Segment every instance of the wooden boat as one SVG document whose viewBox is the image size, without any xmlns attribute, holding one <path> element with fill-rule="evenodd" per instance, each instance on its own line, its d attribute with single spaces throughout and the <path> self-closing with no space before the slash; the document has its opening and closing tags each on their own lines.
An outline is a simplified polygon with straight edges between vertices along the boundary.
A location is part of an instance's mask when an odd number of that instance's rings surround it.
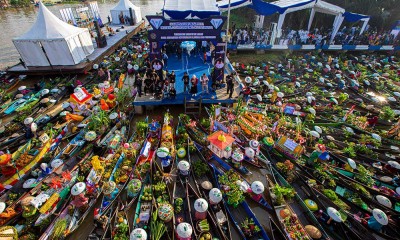
<svg viewBox="0 0 400 240">
<path fill-rule="evenodd" d="M 313 211 L 315 215 L 321 218 L 318 219 L 321 224 L 326 230 L 331 237 L 335 239 L 370 239 L 372 240 L 375 239 L 368 236 L 365 236 L 365 229 L 360 230 L 354 229 L 353 224 L 349 224 L 349 222 L 335 222 L 330 224 L 329 225 L 327 221 L 323 221 L 329 219 L 327 212 L 328 207 L 337 207 L 325 202 L 324 202 L 310 191 L 308 191 L 304 185 L 307 183 L 300 181 L 294 181 L 290 183 L 296 190 L 296 192 L 300 197 L 302 199 L 309 204 L 315 203 L 318 207 L 320 212 L 323 211 L 321 216 L 315 211 Z M 345 220 L 345 218 L 342 219 Z"/>
<path fill-rule="evenodd" d="M 25 178 L 20 180 L 12 189 L 7 191 L 0 199 L 0 201 L 5 202 L 10 206 L 8 207 L 14 208 L 17 214 L 12 218 L 1 218 L 1 222 L 6 224 L 14 219 L 19 217 L 23 209 L 17 206 L 23 198 L 36 194 L 41 188 L 42 186 L 47 187 L 52 184 L 53 179 L 63 179 L 63 174 L 68 173 L 75 170 L 79 165 L 84 163 L 88 159 L 93 152 L 89 149 L 83 158 L 77 158 L 76 156 L 72 157 L 66 162 L 62 162 L 58 160 L 53 161 L 51 165 L 51 170 L 46 175 L 40 174 L 35 178 L 31 178 L 28 180 L 26 180 L 28 176 Z M 54 213 L 50 213 L 48 214 L 44 214 L 37 220 L 39 224 L 44 221 Z M 65 201 L 67 196 L 69 195 L 69 192 L 64 192 L 59 195 L 63 197 L 58 200 L 58 202 Z M 33 171 L 40 171 L 38 168 Z"/>
<path fill-rule="evenodd" d="M 19 83 L 22 79 L 18 77 L 15 81 L 14 79 L 14 81 L 11 86 L 10 86 L 6 89 L 5 93 L 11 93 L 15 88 L 16 87 L 17 87 Z"/>
<path fill-rule="evenodd" d="M 294 218 L 290 222 L 290 216 L 294 216 L 295 214 L 289 203 L 288 205 L 284 198 L 282 203 L 278 203 L 276 199 L 270 199 L 273 204 L 273 207 L 277 217 L 280 224 L 280 228 L 284 231 L 285 234 L 288 239 L 296 239 L 296 233 L 300 234 L 300 239 L 312 239 L 308 234 L 303 225 L 298 218 Z M 276 182 L 272 174 L 270 178 L 267 174 L 266 179 L 267 177 L 269 196 L 272 198 L 272 196 L 277 196 L 272 192 L 277 183 Z M 285 224 L 287 220 L 288 225 Z M 288 218 L 288 220 L 285 219 Z"/>
<path fill-rule="evenodd" d="M 96 186 L 104 175 L 105 174 L 109 173 L 109 169 L 102 167 L 98 156 L 93 156 L 91 163 L 92 167 L 87 176 L 87 177 L 79 180 L 87 180 L 84 182 L 79 182 L 72 187 L 71 194 L 74 195 L 71 200 L 64 209 L 46 230 L 39 239 L 43 240 L 45 239 L 49 239 L 56 233 L 60 234 L 58 231 L 59 225 L 62 224 L 64 231 L 61 232 L 61 237 L 65 237 L 75 232 L 92 210 L 92 208 L 97 201 L 101 193 L 101 186 L 97 187 Z M 123 154 L 111 153 L 107 155 L 104 161 L 112 161 L 108 168 L 114 169 L 117 162 L 123 158 Z"/>
<path fill-rule="evenodd" d="M 291 208 L 294 210 L 298 217 L 303 217 L 302 222 L 308 221 L 318 228 L 321 232 L 324 239 L 330 239 L 329 235 L 326 232 L 314 215 L 304 203 L 303 199 L 302 199 L 296 192 L 294 197 L 296 202 L 298 203 L 297 208 Z M 272 168 L 272 172 L 274 176 L 280 184 L 286 187 L 290 187 L 291 186 L 282 175 L 280 175 L 278 171 L 274 168 Z"/>
<path fill-rule="evenodd" d="M 226 161 L 226 162 L 214 154 L 212 155 L 213 159 L 217 161 L 218 163 L 222 163 L 226 165 L 227 165 L 227 167 L 234 169 L 241 174 L 246 175 L 251 175 L 252 173 L 248 168 L 242 165 L 238 166 L 235 166 L 230 159 Z"/>
<path fill-rule="evenodd" d="M 6 115 L 8 115 L 12 113 L 19 107 L 23 105 L 23 104 L 28 100 L 21 98 L 17 100 L 16 100 L 10 105 L 6 108 L 2 110 L 2 114 L 3 113 Z"/>
<path fill-rule="evenodd" d="M 370 229 L 366 226 L 361 223 L 361 214 L 367 212 L 361 208 L 351 201 L 347 201 L 343 201 L 348 205 L 350 209 L 342 211 L 346 216 L 346 222 L 350 226 L 352 231 L 356 231 L 362 239 L 379 239 L 383 237 L 385 239 L 395 239 L 389 235 L 373 230 L 374 234 L 370 234 Z M 319 200 L 325 202 L 331 206 L 340 209 L 343 205 L 338 205 L 337 201 L 333 201 L 325 195 L 322 191 L 324 191 L 324 187 L 319 183 L 315 184 L 314 180 L 310 178 L 303 175 L 299 174 L 300 177 L 303 182 L 305 187 L 313 194 L 318 197 Z M 339 199 L 343 199 L 338 192 L 335 193 L 341 198 Z"/>
<path fill-rule="evenodd" d="M 172 124 L 172 116 L 168 113 L 170 112 L 166 112 L 164 115 L 164 121 L 161 132 L 161 136 L 160 145 L 159 149 L 162 149 L 167 154 L 164 158 L 169 162 L 169 165 L 164 166 L 161 159 L 160 158 L 161 162 L 162 171 L 165 172 L 171 172 L 174 165 L 175 159 L 176 151 L 174 143 L 174 132 Z M 168 160 L 166 159 L 169 158 Z"/>
<path fill-rule="evenodd" d="M 232 236 L 230 228 L 230 223 L 228 219 L 228 215 L 224 206 L 222 202 L 217 203 L 215 204 L 211 204 L 209 196 L 210 187 L 216 186 L 215 180 L 213 178 L 210 173 L 211 173 L 206 160 L 204 159 L 202 154 L 199 151 L 197 147 L 194 153 L 188 153 L 188 159 L 192 167 L 195 164 L 204 164 L 208 172 L 199 176 L 195 176 L 194 171 L 191 171 L 192 176 L 191 176 L 198 192 L 202 195 L 201 196 L 209 202 L 211 206 L 209 206 L 209 211 L 216 222 L 216 226 L 218 226 L 221 235 L 221 239 L 228 240 L 232 239 Z M 207 189 L 199 185 L 206 182 L 210 182 L 212 186 L 208 187 Z"/>
<path fill-rule="evenodd" d="M 167 173 L 163 173 L 163 172 L 157 161 L 154 161 L 152 165 L 152 186 L 153 196 L 155 201 L 153 210 L 150 231 L 160 231 L 160 227 L 166 231 L 163 233 L 158 233 L 158 237 L 161 239 L 174 239 L 175 230 L 174 226 L 174 222 L 172 221 L 173 209 L 173 190 L 174 184 L 170 183 L 173 181 L 173 176 Z M 177 178 L 174 182 L 180 182 Z M 153 218 L 157 215 L 157 219 Z"/>
<path fill-rule="evenodd" d="M 39 100 L 41 93 L 41 91 L 37 92 L 37 93 L 30 95 L 25 96 L 28 97 L 27 99 L 23 98 L 19 99 L 15 101 L 15 104 L 10 105 L 4 112 L 4 114 L 8 115 L 13 113 L 18 110 L 18 112 L 25 109 L 25 105 L 28 108 L 36 104 Z M 24 101 L 19 101 L 21 100 L 26 100 Z"/>
<path fill-rule="evenodd" d="M 51 221 L 63 209 L 68 201 L 70 189 L 77 180 L 79 169 L 77 168 L 72 171 L 66 173 L 61 176 L 55 174 L 48 178 L 48 182 L 44 181 L 34 188 L 20 200 L 22 219 L 16 222 L 24 233 L 31 233 L 36 235 L 35 232 L 39 234 L 41 230 L 40 225 Z"/>
<path fill-rule="evenodd" d="M 126 158 L 126 153 L 122 153 L 121 156 L 116 163 L 112 172 L 108 180 L 107 181 L 114 184 L 115 186 L 113 191 L 105 194 L 103 190 L 103 195 L 101 203 L 100 208 L 96 209 L 96 216 L 101 217 L 119 196 L 124 189 L 127 183 L 128 177 L 132 170 L 132 168 L 130 172 L 125 160 Z M 126 133 L 126 128 L 127 127 L 123 126 L 120 132 L 116 133 L 117 137 L 122 140 L 122 138 Z M 122 143 L 118 143 L 115 145 L 119 145 Z M 126 169 L 122 169 L 125 167 L 126 165 Z M 126 160 L 130 163 L 128 159 Z M 116 174 L 117 176 L 119 178 L 116 178 Z M 109 189 L 104 189 L 107 190 Z"/>
<path fill-rule="evenodd" d="M 207 235 L 211 237 L 211 239 L 215 238 L 222 239 L 224 235 L 222 235 L 220 230 L 218 226 L 219 226 L 215 218 L 211 215 L 210 211 L 207 211 L 207 215 L 206 219 L 208 224 L 210 226 L 208 231 L 206 230 L 201 229 L 200 224 L 200 220 L 197 220 L 195 216 L 195 211 L 193 208 L 191 212 L 190 211 L 191 217 L 191 223 L 194 228 L 194 235 L 199 239 L 203 236 Z M 186 182 L 188 192 L 187 193 L 187 198 L 190 206 L 194 206 L 195 205 L 195 201 L 200 198 L 199 194 L 189 182 L 187 184 Z"/>
<path fill-rule="evenodd" d="M 361 185 L 373 194 L 379 195 L 383 195 L 390 199 L 392 202 L 396 202 L 400 200 L 400 197 L 394 190 L 388 189 L 387 185 L 382 185 L 382 184 L 377 188 L 373 188 L 368 186 L 363 183 L 356 180 L 355 178 L 355 174 L 351 172 L 347 171 L 343 169 L 338 169 L 334 171 L 331 171 L 331 173 L 337 176 L 340 180 L 353 182 Z M 377 182 L 375 179 L 375 183 Z"/>
<path fill-rule="evenodd" d="M 111 239 L 120 239 L 125 237 L 129 235 L 131 231 L 129 226 L 128 219 L 127 209 L 125 205 L 120 201 L 117 204 L 115 216 L 111 223 L 110 229 L 111 233 Z"/>
<path fill-rule="evenodd" d="M 14 174 L 8 175 L 3 175 L 1 180 L 3 188 L 2 191 L 3 193 L 5 189 L 10 189 L 22 178 L 30 173 L 33 167 L 35 167 L 41 161 L 43 157 L 48 151 L 50 147 L 50 141 L 48 141 L 42 146 L 35 148 L 30 152 L 30 147 L 26 148 L 22 155 L 20 151 L 17 155 L 18 150 L 14 154 L 14 159 L 17 160 L 16 164 L 10 168 L 11 173 L 14 172 Z M 25 146 L 32 144 L 30 140 Z M 28 153 L 31 152 L 32 156 Z M 2 169 L 5 170 L 6 167 Z"/>
<path fill-rule="evenodd" d="M 243 240 L 244 239 L 259 239 L 261 238 L 265 240 L 270 240 L 267 234 L 250 208 L 248 204 L 245 200 L 240 203 L 235 207 L 227 203 L 229 199 L 228 199 L 226 195 L 227 194 L 223 194 L 224 198 L 223 203 L 232 221 L 235 225 Z M 250 218 L 253 221 L 255 226 L 258 226 L 253 231 L 247 232 L 243 231 L 239 224 L 243 223 Z M 211 167 L 213 171 L 214 177 L 217 181 L 217 185 L 219 189 L 223 189 L 223 187 L 220 183 L 219 176 L 223 175 L 222 171 L 221 171 L 211 164 Z"/>
<path fill-rule="evenodd" d="M 125 204 L 128 209 L 129 209 L 138 197 L 142 189 L 143 185 L 142 180 L 143 180 L 142 176 L 144 177 L 149 173 L 150 169 L 151 168 L 145 169 L 141 168 L 143 169 L 138 170 L 135 163 L 135 165 L 134 169 L 130 172 L 129 177 L 129 181 L 126 187 L 127 197 L 127 201 L 129 201 Z M 144 142 L 144 143 L 139 153 L 138 152 L 136 163 L 137 163 L 139 159 L 144 153 L 149 146 L 146 138 Z M 128 156 L 129 158 L 136 157 L 136 155 L 131 151 L 133 150 L 128 150 L 133 154 L 127 154 L 132 156 Z M 151 157 L 149 163 L 151 166 L 152 162 L 152 158 Z M 136 150 L 133 151 L 136 152 Z"/>
<path fill-rule="evenodd" d="M 218 164 L 219 165 L 222 167 L 222 171 L 226 172 L 230 172 L 231 174 L 236 175 L 240 178 L 242 182 L 242 187 L 247 190 L 246 191 L 250 189 L 250 185 L 251 185 L 245 178 L 235 171 L 229 165 L 222 161 L 220 161 L 214 158 Z M 268 203 L 265 198 L 261 196 L 262 197 L 257 196 L 253 193 L 250 191 L 247 192 L 247 193 L 252 200 L 257 203 L 262 207 L 267 210 L 272 210 L 272 208 Z"/>
<path fill-rule="evenodd" d="M 153 122 L 149 124 L 149 130 L 140 155 L 139 156 L 135 165 L 140 170 L 141 166 L 145 164 L 149 166 L 146 166 L 147 170 L 151 169 L 151 161 L 155 158 L 156 152 L 157 149 L 159 144 L 161 135 L 160 126 L 159 122 L 153 121 Z"/>
<path fill-rule="evenodd" d="M 92 230 L 87 239 L 90 240 L 98 240 L 111 239 L 112 235 L 111 226 L 117 214 L 117 207 L 115 202 L 111 207 L 107 209 L 101 218 L 95 219 L 94 226 L 93 230 Z"/>
<path fill-rule="evenodd" d="M 191 206 L 189 201 L 188 190 L 188 184 L 185 182 L 177 180 L 174 184 L 173 195 L 172 199 L 173 199 L 174 212 L 173 221 L 174 229 L 176 229 L 179 224 L 182 223 L 187 223 L 191 225 L 192 227 L 192 233 L 191 238 L 197 238 L 197 232 L 195 231 L 191 214 Z"/>
<path fill-rule="evenodd" d="M 150 173 L 149 172 L 144 180 L 142 189 L 140 193 L 133 220 L 133 229 L 140 228 L 149 230 L 150 220 L 152 211 L 153 203 L 153 195 L 152 190 Z M 148 232 L 148 235 L 150 235 L 150 232 Z"/>
</svg>

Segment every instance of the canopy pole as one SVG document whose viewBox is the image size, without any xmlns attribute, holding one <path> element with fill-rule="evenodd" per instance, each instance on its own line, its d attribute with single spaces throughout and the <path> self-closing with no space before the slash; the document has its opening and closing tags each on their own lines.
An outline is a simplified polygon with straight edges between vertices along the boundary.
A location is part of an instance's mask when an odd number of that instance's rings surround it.
<svg viewBox="0 0 400 240">
<path fill-rule="evenodd" d="M 313 19 L 315 15 L 315 9 L 313 8 L 312 7 L 309 20 L 308 25 L 308 30 L 309 32 L 313 21 Z"/>
<path fill-rule="evenodd" d="M 365 18 L 367 19 L 362 19 L 363 23 L 363 25 L 360 31 L 360 34 L 358 35 L 360 35 L 365 31 L 367 26 L 370 19 L 371 18 Z"/>
<path fill-rule="evenodd" d="M 285 19 L 286 13 L 286 12 L 284 13 L 279 15 L 278 23 L 277 28 L 277 38 L 280 38 L 282 35 L 282 27 Z"/>
<path fill-rule="evenodd" d="M 329 43 L 331 44 L 333 41 L 342 23 L 344 19 L 344 17 L 340 14 L 338 15 L 337 15 L 334 22 L 333 29 L 330 41 Z"/>
</svg>

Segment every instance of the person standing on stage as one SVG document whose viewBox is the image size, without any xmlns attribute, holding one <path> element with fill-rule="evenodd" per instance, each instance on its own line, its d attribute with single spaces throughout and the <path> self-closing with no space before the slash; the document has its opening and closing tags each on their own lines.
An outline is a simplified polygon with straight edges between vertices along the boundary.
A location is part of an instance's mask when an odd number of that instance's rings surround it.
<svg viewBox="0 0 400 240">
<path fill-rule="evenodd" d="M 174 71 L 173 70 L 169 76 L 170 83 L 170 87 L 174 87 L 175 89 L 176 76 Z"/>
<path fill-rule="evenodd" d="M 192 95 L 193 97 L 193 95 L 196 96 L 198 89 L 197 91 L 198 77 L 197 79 L 196 75 L 193 75 L 190 81 L 191 83 L 191 88 L 190 92 Z"/>
<path fill-rule="evenodd" d="M 189 77 L 187 72 L 185 72 L 183 78 L 182 76 L 182 80 L 184 84 L 184 90 L 182 90 L 186 93 L 190 92 L 189 91 Z"/>
<path fill-rule="evenodd" d="M 202 92 L 208 94 L 209 94 L 208 87 L 209 78 L 208 77 L 204 72 L 203 75 L 201 77 Z"/>
<path fill-rule="evenodd" d="M 232 96 L 234 88 L 234 80 L 232 74 L 231 74 L 226 77 L 227 85 L 227 94 L 229 94 L 229 98 L 232 98 Z"/>
<path fill-rule="evenodd" d="M 137 89 L 137 92 L 139 96 L 140 98 L 142 94 L 142 79 L 138 73 L 135 77 L 135 85 Z"/>
</svg>

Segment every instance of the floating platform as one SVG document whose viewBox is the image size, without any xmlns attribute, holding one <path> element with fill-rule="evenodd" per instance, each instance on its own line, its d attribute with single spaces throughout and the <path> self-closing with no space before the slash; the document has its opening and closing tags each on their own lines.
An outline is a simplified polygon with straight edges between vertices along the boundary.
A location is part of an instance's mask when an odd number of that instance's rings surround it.
<svg viewBox="0 0 400 240">
<path fill-rule="evenodd" d="M 210 62 L 205 63 L 202 54 L 193 54 L 190 56 L 185 54 L 179 59 L 175 54 L 169 56 L 167 68 L 169 72 L 175 71 L 176 79 L 175 88 L 177 92 L 177 95 L 175 99 L 171 99 L 167 97 L 162 99 L 156 99 L 154 95 L 149 93 L 146 96 L 143 91 L 141 97 L 137 95 L 132 105 L 139 106 L 173 105 L 184 104 L 186 98 L 187 101 L 198 101 L 201 99 L 201 103 L 209 104 L 225 103 L 227 104 L 235 102 L 240 92 L 240 88 L 238 84 L 235 85 L 235 88 L 231 99 L 226 92 L 226 85 L 219 89 L 212 91 L 211 86 L 211 70 L 212 66 Z M 194 95 L 184 92 L 184 85 L 182 79 L 184 72 L 188 72 L 189 78 L 191 78 L 194 74 L 199 80 L 197 87 L 198 93 Z M 209 93 L 202 92 L 202 86 L 201 88 L 200 78 L 203 73 L 207 73 L 209 80 Z M 225 69 L 226 73 L 230 73 L 230 69 Z"/>
<path fill-rule="evenodd" d="M 121 29 L 122 25 L 110 25 L 114 30 L 119 29 L 120 31 L 115 33 L 115 35 L 106 37 L 107 41 L 107 46 L 103 48 L 98 48 L 94 42 L 95 49 L 93 53 L 87 57 L 87 62 L 82 62 L 76 65 L 66 66 L 57 66 L 35 67 L 28 67 L 24 66 L 20 63 L 11 67 L 7 69 L 7 73 L 11 74 L 28 75 L 49 75 L 62 73 L 63 74 L 76 74 L 83 73 L 92 69 L 93 64 L 102 62 L 105 56 L 109 55 L 115 51 L 120 45 L 124 43 L 131 38 L 141 30 L 145 27 L 145 23 L 146 22 L 142 21 L 132 26 L 124 26 L 124 29 Z"/>
</svg>

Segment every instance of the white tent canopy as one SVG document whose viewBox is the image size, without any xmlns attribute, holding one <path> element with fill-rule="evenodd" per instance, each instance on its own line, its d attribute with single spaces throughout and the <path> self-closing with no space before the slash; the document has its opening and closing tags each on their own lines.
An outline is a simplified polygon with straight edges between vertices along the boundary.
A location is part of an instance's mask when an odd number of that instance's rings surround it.
<svg viewBox="0 0 400 240">
<path fill-rule="evenodd" d="M 234 9 L 246 6 L 251 4 L 251 1 L 247 0 L 222 0 L 217 2 L 217 5 L 220 11 L 225 12 L 223 11 L 228 11 L 229 5 L 230 4 L 231 11 L 233 9 Z"/>
<path fill-rule="evenodd" d="M 319 0 L 306 3 L 300 6 L 290 7 L 289 1 L 292 5 L 300 4 L 303 2 L 308 2 L 304 0 L 280 0 L 280 1 L 270 3 L 273 4 L 278 3 L 278 6 L 283 6 L 287 8 L 285 12 L 279 16 L 277 30 L 278 28 L 278 37 L 280 37 L 282 33 L 282 28 L 283 24 L 286 14 L 297 11 L 311 8 L 311 12 L 310 19 L 308 25 L 308 29 L 310 28 L 315 14 L 315 12 L 319 12 L 327 14 L 335 15 L 336 17 L 333 25 L 334 31 L 336 27 L 337 29 L 339 23 L 341 24 L 340 20 L 341 16 L 345 11 L 345 9 L 329 3 Z"/>
<path fill-rule="evenodd" d="M 39 12 L 36 21 L 28 32 L 12 40 L 26 66 L 42 66 L 75 65 L 81 62 L 94 51 L 92 40 L 88 29 L 86 29 L 75 27 L 64 22 L 58 18 L 52 13 L 39 1 Z"/>
<path fill-rule="evenodd" d="M 124 17 L 126 16 L 130 17 L 129 7 L 130 9 L 131 7 L 133 14 L 133 20 L 134 24 L 142 20 L 141 12 L 140 7 L 135 6 L 133 3 L 128 0 L 120 0 L 116 6 L 112 9 L 110 11 L 112 19 L 112 23 L 115 24 L 121 24 L 120 20 L 120 16 Z"/>
<path fill-rule="evenodd" d="M 206 18 L 213 15 L 220 15 L 220 12 L 217 6 L 216 0 L 165 0 L 163 10 L 164 16 L 165 18 L 176 19 L 202 18 Z"/>
</svg>

